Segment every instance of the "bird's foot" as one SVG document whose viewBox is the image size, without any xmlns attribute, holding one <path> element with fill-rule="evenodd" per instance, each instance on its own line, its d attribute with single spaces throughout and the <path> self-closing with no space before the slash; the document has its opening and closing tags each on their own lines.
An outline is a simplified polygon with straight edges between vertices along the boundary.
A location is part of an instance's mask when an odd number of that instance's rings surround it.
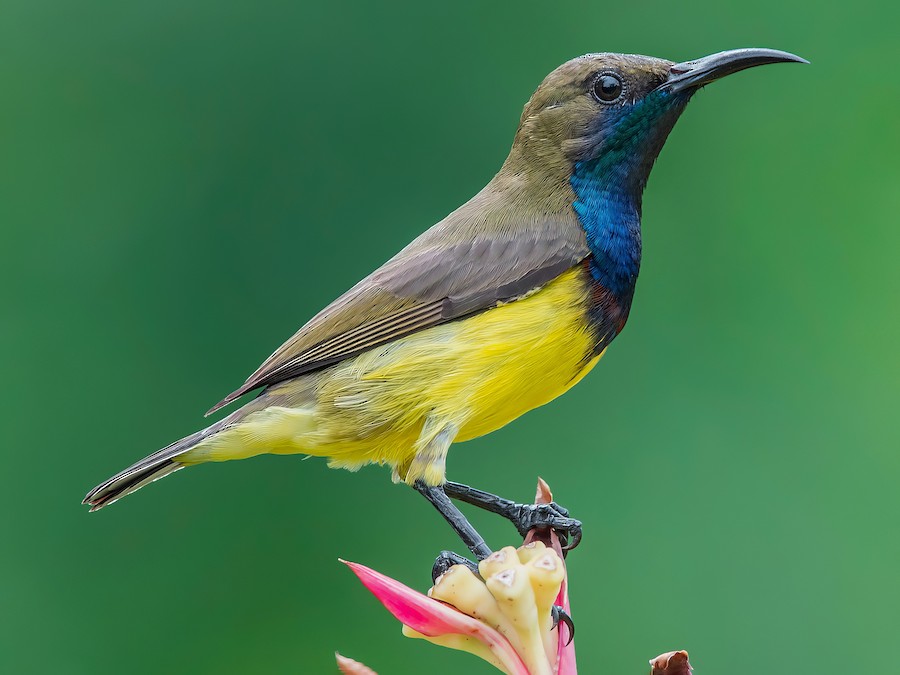
<svg viewBox="0 0 900 675">
<path fill-rule="evenodd" d="M 554 502 L 546 504 L 515 504 L 505 516 L 516 526 L 520 535 L 525 537 L 531 529 L 544 530 L 555 530 L 561 537 L 561 546 L 564 551 L 572 550 L 579 544 L 582 538 L 582 525 L 581 521 L 571 518 L 567 509 Z"/>
<path fill-rule="evenodd" d="M 554 605 L 551 610 L 551 616 L 553 620 L 552 628 L 556 628 L 561 623 L 567 627 L 568 631 L 568 637 L 566 645 L 570 644 L 574 638 L 575 630 L 574 622 L 569 614 L 561 607 L 557 605 Z"/>
<path fill-rule="evenodd" d="M 563 552 L 576 548 L 582 537 L 582 522 L 570 517 L 568 510 L 554 502 L 543 504 L 520 504 L 491 493 L 459 483 L 447 481 L 444 486 L 444 493 L 450 497 L 502 516 L 513 523 L 521 536 L 526 537 L 529 531 L 533 529 L 545 532 L 552 529 L 560 536 Z"/>
<path fill-rule="evenodd" d="M 432 568 L 432 580 L 435 584 L 439 577 L 446 573 L 450 568 L 456 565 L 463 565 L 468 568 L 480 579 L 480 574 L 476 563 L 458 554 L 451 551 L 443 550 L 436 559 Z"/>
</svg>

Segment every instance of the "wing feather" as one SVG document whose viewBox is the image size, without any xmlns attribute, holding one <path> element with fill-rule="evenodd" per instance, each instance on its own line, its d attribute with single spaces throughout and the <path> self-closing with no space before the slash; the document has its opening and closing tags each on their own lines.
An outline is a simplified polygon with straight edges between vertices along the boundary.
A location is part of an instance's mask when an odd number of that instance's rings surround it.
<svg viewBox="0 0 900 675">
<path fill-rule="evenodd" d="M 447 321 L 458 319 L 525 295 L 582 261 L 589 253 L 581 226 L 573 219 L 522 218 L 510 220 L 507 212 L 493 218 L 484 204 L 467 214 L 466 210 L 477 198 L 426 232 L 406 248 L 319 313 L 269 357 L 244 383 L 209 411 L 208 415 L 250 391 L 327 367 L 362 352 Z"/>
</svg>

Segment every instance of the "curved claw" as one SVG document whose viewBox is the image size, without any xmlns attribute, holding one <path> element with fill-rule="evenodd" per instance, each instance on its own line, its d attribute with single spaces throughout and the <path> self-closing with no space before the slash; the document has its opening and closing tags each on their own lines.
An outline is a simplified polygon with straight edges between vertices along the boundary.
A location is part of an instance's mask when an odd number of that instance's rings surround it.
<svg viewBox="0 0 900 675">
<path fill-rule="evenodd" d="M 565 646 L 568 646 L 574 638 L 575 632 L 575 625 L 570 615 L 561 607 L 554 604 L 551 610 L 551 615 L 553 622 L 551 629 L 557 627 L 559 623 L 563 623 L 568 629 L 568 639 Z"/>
<path fill-rule="evenodd" d="M 432 582 L 436 583 L 438 578 L 448 571 L 452 566 L 461 564 L 472 570 L 475 575 L 480 577 L 477 564 L 470 560 L 454 552 L 445 550 L 436 558 L 432 568 Z"/>
<path fill-rule="evenodd" d="M 582 539 L 582 529 L 580 521 L 574 520 L 571 527 L 565 531 L 566 541 L 561 547 L 564 552 L 567 552 L 577 547 Z"/>
</svg>

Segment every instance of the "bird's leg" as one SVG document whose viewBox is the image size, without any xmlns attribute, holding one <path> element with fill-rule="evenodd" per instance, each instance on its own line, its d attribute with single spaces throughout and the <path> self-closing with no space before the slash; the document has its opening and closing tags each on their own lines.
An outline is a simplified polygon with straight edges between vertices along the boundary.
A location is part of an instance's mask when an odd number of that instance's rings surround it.
<svg viewBox="0 0 900 675">
<path fill-rule="evenodd" d="M 448 493 L 459 500 L 511 519 L 523 537 L 533 528 L 548 527 L 567 535 L 572 534 L 572 545 L 563 548 L 570 551 L 581 539 L 581 522 L 568 517 L 568 511 L 554 502 L 547 504 L 519 504 L 492 494 L 457 483 L 448 482 L 441 486 L 430 486 L 421 481 L 416 481 L 413 486 L 421 494 L 437 509 L 479 561 L 490 555 L 491 551 L 481 536 L 449 498 Z M 444 550 L 436 559 L 432 569 L 433 583 L 452 566 L 460 564 L 469 568 L 477 577 L 481 577 L 477 564 L 458 554 Z M 552 608 L 553 628 L 562 622 L 567 626 L 569 633 L 568 645 L 574 636 L 574 623 L 566 611 L 555 604 Z"/>
<path fill-rule="evenodd" d="M 562 535 L 565 540 L 563 547 L 564 552 L 576 547 L 582 538 L 582 522 L 570 517 L 568 510 L 553 502 L 546 504 L 521 504 L 463 484 L 448 481 L 444 485 L 444 495 L 499 515 L 511 521 L 516 527 L 520 535 L 524 537 L 532 529 L 551 529 Z"/>
<path fill-rule="evenodd" d="M 411 475 L 419 478 L 408 482 L 436 508 L 478 560 L 486 558 L 492 552 L 481 536 L 444 492 L 441 485 L 430 485 L 422 478 L 430 478 L 430 482 L 436 482 L 443 479 L 447 452 L 457 433 L 458 429 L 456 425 L 438 417 L 429 417 L 423 426 L 421 435 L 416 445 L 416 452 L 405 472 L 407 478 Z M 477 574 L 477 565 L 457 554 L 444 550 L 435 562 L 432 571 L 434 580 L 455 564 L 465 564 Z"/>
<path fill-rule="evenodd" d="M 416 481 L 413 486 L 421 494 L 436 508 L 478 560 L 482 560 L 491 554 L 491 550 L 480 535 L 445 493 L 441 486 L 430 486 L 421 481 Z"/>
</svg>

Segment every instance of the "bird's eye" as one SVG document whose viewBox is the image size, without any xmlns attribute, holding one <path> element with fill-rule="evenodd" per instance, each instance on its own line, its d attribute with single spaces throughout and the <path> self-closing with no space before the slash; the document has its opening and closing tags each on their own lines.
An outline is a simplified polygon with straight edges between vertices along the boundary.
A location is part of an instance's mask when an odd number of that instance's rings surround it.
<svg viewBox="0 0 900 675">
<path fill-rule="evenodd" d="M 616 101 L 622 94 L 624 88 L 622 81 L 617 75 L 610 73 L 601 73 L 594 82 L 593 91 L 594 95 L 600 102 L 609 103 Z"/>
</svg>

